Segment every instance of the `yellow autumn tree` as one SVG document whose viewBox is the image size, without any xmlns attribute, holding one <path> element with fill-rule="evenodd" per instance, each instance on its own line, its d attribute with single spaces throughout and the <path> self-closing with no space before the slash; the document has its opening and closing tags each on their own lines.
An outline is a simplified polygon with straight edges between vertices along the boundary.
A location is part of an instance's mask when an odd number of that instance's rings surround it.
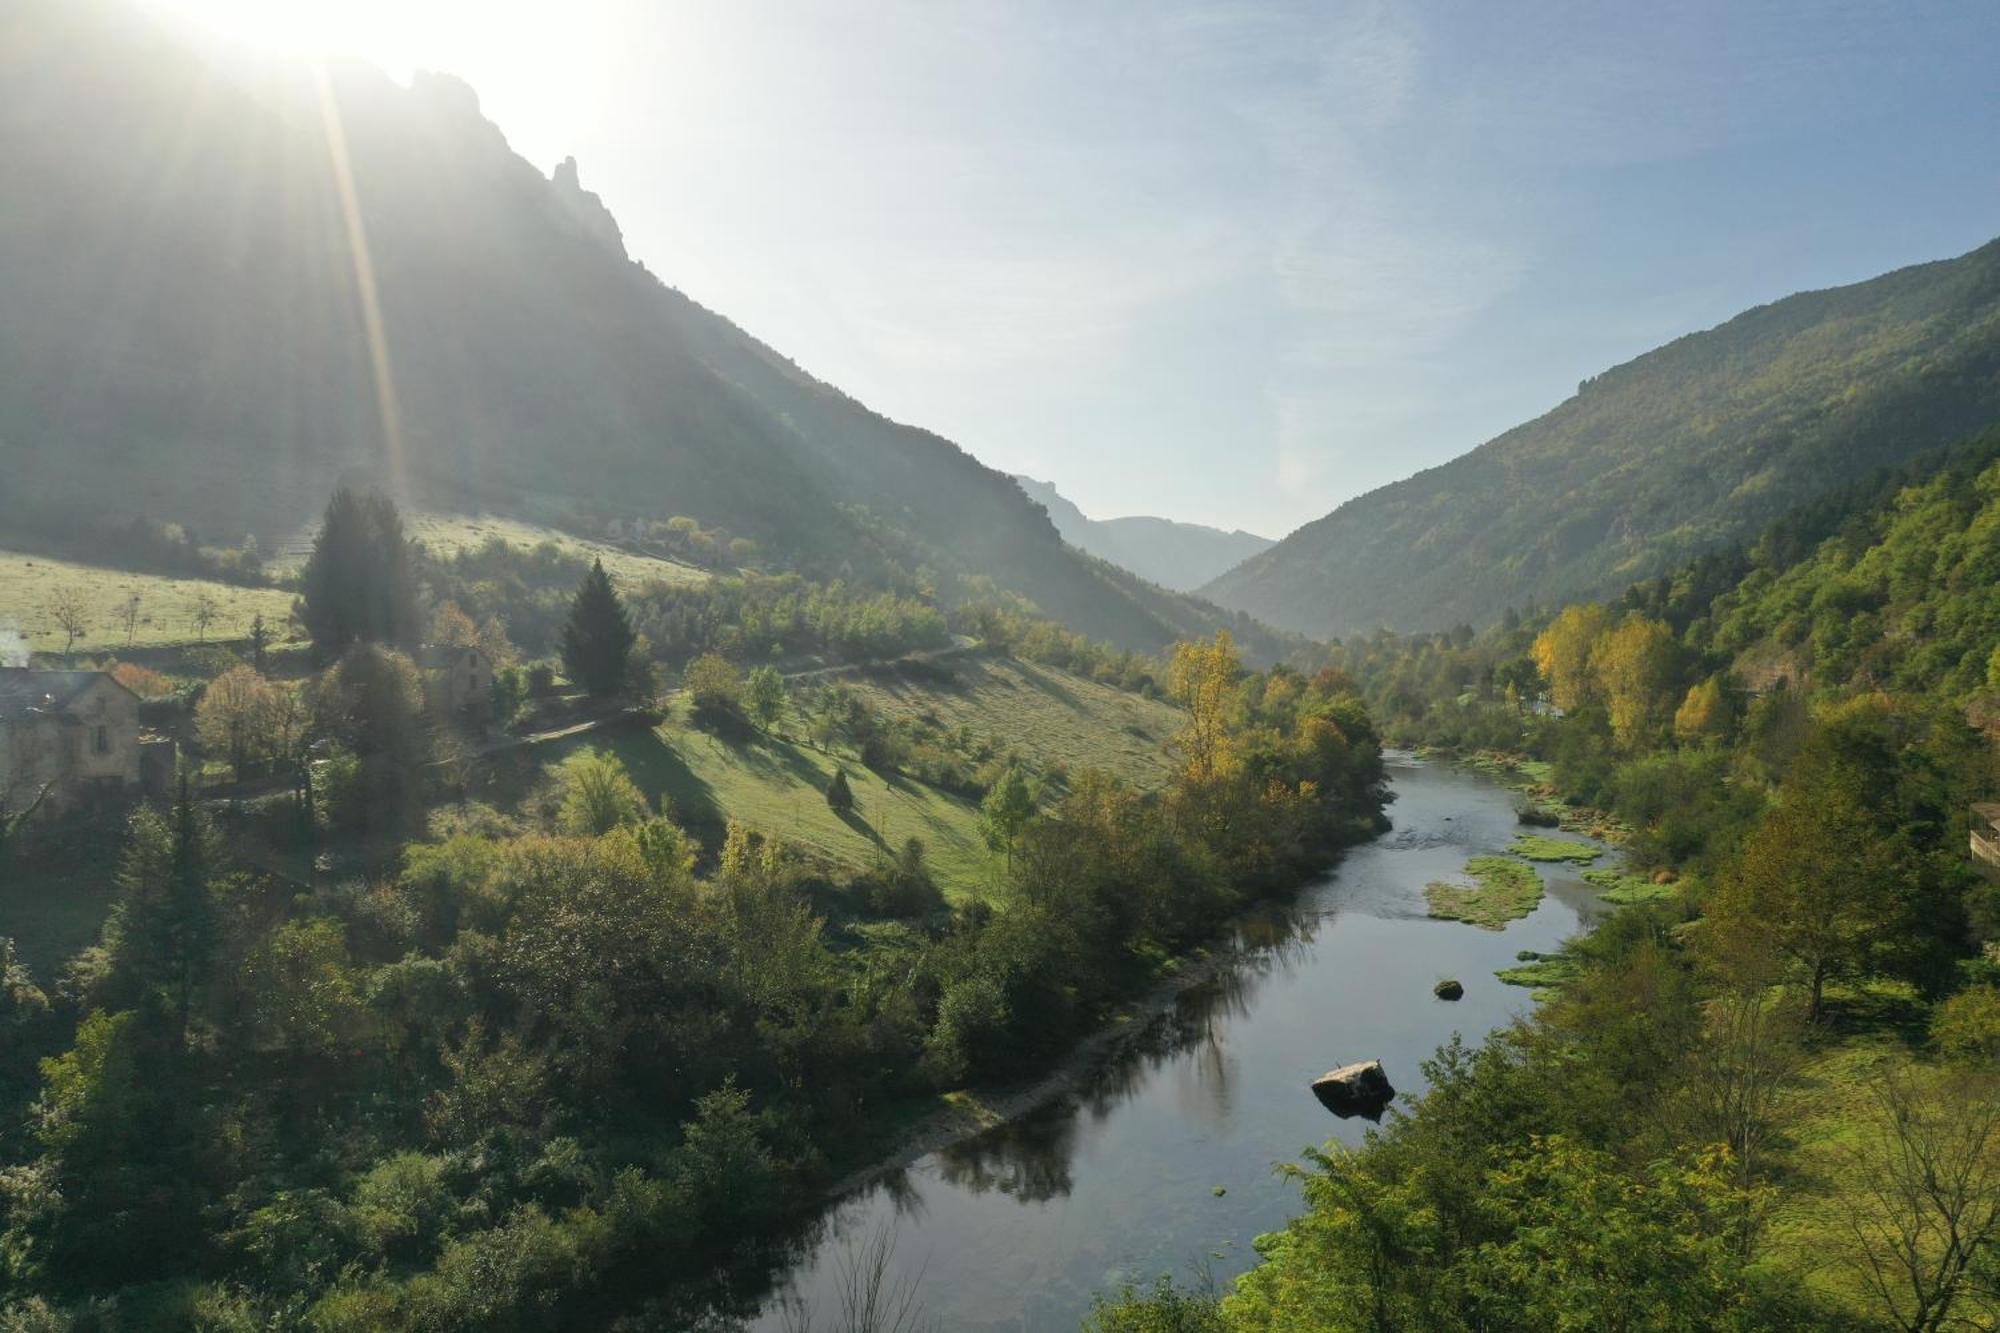
<svg viewBox="0 0 2000 1333">
<path fill-rule="evenodd" d="M 1714 675 L 1690 687 L 1675 714 L 1673 728 L 1676 738 L 1684 744 L 1699 744 L 1709 741 L 1726 739 L 1731 723 L 1730 708 L 1720 675 Z"/>
<path fill-rule="evenodd" d="M 1233 687 L 1242 669 L 1230 633 L 1219 630 L 1212 642 L 1181 642 L 1174 647 L 1170 672 L 1170 692 L 1188 713 L 1188 723 L 1178 738 L 1188 780 L 1204 784 L 1232 772 L 1237 764 L 1227 733 L 1225 715 Z"/>
<path fill-rule="evenodd" d="M 1676 642 L 1669 626 L 1635 613 L 1599 638 L 1592 651 L 1590 661 L 1606 704 L 1615 738 L 1627 746 L 1654 733 L 1665 720 L 1674 700 Z"/>
<path fill-rule="evenodd" d="M 1567 606 L 1535 640 L 1531 650 L 1535 664 L 1550 687 L 1552 702 L 1565 711 L 1572 711 L 1597 698 L 1598 680 L 1592 668 L 1593 649 L 1612 624 L 1610 614 L 1601 604 L 1587 603 Z"/>
</svg>

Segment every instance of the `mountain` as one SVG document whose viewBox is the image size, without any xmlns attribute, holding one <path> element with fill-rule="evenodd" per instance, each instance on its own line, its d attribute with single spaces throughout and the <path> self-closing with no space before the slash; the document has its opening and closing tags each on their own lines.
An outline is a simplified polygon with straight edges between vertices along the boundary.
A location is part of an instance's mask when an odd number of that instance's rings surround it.
<svg viewBox="0 0 2000 1333">
<path fill-rule="evenodd" d="M 1273 540 L 1240 530 L 1233 531 L 1150 516 L 1090 519 L 1051 484 L 1016 474 L 1014 479 L 1028 497 L 1043 507 L 1065 541 L 1170 590 L 1189 592 L 1274 544 Z"/>
<path fill-rule="evenodd" d="M 1792 296 L 1685 337 L 1588 380 L 1562 405 L 1453 461 L 1352 500 L 1202 588 L 1202 594 L 1279 626 L 1316 635 L 1341 635 L 1373 628 L 1430 629 L 1489 621 L 1510 605 L 1600 597 L 1748 534 L 1816 495 L 1969 435 L 2000 418 L 2000 241 L 1958 258 L 1911 267 L 1856 285 Z"/>
<path fill-rule="evenodd" d="M 568 161 L 548 177 L 513 153 L 464 83 L 428 74 L 404 89 L 367 66 L 250 61 L 117 0 L 17 0 L 0 11 L 0 377 L 0 538 L 142 515 L 225 540 L 282 538 L 312 518 L 338 480 L 382 486 L 416 506 L 524 517 L 560 526 L 682 514 L 755 540 L 770 559 L 830 574 L 935 579 L 945 596 L 968 576 L 986 576 L 1082 632 L 1142 650 L 1229 624 L 1258 652 L 1275 642 L 1241 620 L 1159 590 L 1065 546 L 1041 509 L 950 441 L 874 413 L 662 282 L 627 255 L 617 222 Z"/>
</svg>

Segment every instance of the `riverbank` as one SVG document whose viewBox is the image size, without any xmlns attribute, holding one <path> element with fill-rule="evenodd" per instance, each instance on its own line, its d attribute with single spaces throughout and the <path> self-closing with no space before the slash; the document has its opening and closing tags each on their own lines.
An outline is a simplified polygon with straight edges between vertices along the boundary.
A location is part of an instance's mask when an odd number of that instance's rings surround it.
<svg viewBox="0 0 2000 1333">
<path fill-rule="evenodd" d="M 1035 1080 L 961 1097 L 904 1125 L 873 1159 L 839 1175 L 827 1192 L 833 1198 L 748 1326 L 763 1333 L 786 1329 L 785 1308 L 838 1312 L 843 1272 L 885 1243 L 894 1249 L 889 1280 L 920 1289 L 923 1307 L 941 1326 L 1074 1330 L 1096 1296 L 1184 1269 L 1195 1255 L 1223 1282 L 1257 1262 L 1250 1241 L 1298 1212 L 1296 1185 L 1271 1169 L 1330 1139 L 1358 1144 L 1369 1122 L 1332 1117 L 1308 1090 L 1312 1077 L 1342 1063 L 1380 1057 L 1404 1094 L 1423 1092 L 1423 1063 L 1458 1033 L 1471 1043 L 1520 1018 L 1532 1000 L 1492 977 L 1524 948 L 1552 952 L 1581 925 L 1595 895 L 1578 882 L 1552 892 L 1536 912 L 1501 931 L 1475 930 L 1425 915 L 1424 885 L 1457 871 L 1471 855 L 1503 853 L 1520 831 L 1508 792 L 1475 771 L 1392 756 L 1395 824 L 1387 833 L 1349 848 L 1335 869 L 1264 910 L 1241 913 L 1218 940 L 1129 1002 Z M 1456 1003 L 1434 996 L 1439 978 L 1466 982 Z"/>
</svg>

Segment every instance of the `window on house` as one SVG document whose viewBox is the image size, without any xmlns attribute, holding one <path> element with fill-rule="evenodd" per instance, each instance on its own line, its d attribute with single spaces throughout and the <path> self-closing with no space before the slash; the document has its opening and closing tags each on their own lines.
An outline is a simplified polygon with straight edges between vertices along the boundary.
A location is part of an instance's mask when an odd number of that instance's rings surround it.
<svg viewBox="0 0 2000 1333">
<path fill-rule="evenodd" d="M 95 753 L 101 755 L 110 753 L 110 744 L 107 726 L 100 725 L 95 728 L 93 739 L 93 748 Z"/>
</svg>

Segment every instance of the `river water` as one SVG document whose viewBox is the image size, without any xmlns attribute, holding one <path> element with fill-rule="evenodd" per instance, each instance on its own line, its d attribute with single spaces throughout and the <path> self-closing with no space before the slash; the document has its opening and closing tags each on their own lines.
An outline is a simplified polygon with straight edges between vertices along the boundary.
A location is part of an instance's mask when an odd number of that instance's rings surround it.
<svg viewBox="0 0 2000 1333">
<path fill-rule="evenodd" d="M 1529 1008 L 1528 993 L 1493 978 L 1521 950 L 1550 951 L 1599 911 L 1594 890 L 1566 866 L 1539 866 L 1549 892 L 1536 912 L 1498 933 L 1425 916 L 1424 885 L 1459 873 L 1468 855 L 1503 851 L 1519 830 L 1511 794 L 1482 776 L 1392 755 L 1392 831 L 1350 853 L 1323 882 L 1241 926 L 1242 962 L 1183 996 L 1171 1013 L 1060 1099 L 1023 1120 L 929 1156 L 837 1204 L 801 1248 L 801 1257 L 751 1327 L 774 1332 L 795 1325 L 802 1306 L 816 1328 L 838 1325 L 841 1285 L 869 1250 L 888 1244 L 891 1284 L 915 1288 L 925 1316 L 948 1330 L 1075 1330 L 1097 1295 L 1168 1272 L 1183 1280 L 1206 1271 L 1219 1285 L 1256 1262 L 1251 1240 L 1302 1210 L 1296 1186 L 1275 1178 L 1273 1167 L 1330 1138 L 1357 1143 L 1369 1125 L 1329 1115 L 1307 1088 L 1310 1080 L 1334 1065 L 1380 1057 L 1399 1092 L 1421 1089 L 1420 1063 L 1456 1031 L 1473 1043 Z M 1431 988 L 1447 975 L 1465 983 L 1461 1002 L 1436 1001 Z"/>
</svg>

